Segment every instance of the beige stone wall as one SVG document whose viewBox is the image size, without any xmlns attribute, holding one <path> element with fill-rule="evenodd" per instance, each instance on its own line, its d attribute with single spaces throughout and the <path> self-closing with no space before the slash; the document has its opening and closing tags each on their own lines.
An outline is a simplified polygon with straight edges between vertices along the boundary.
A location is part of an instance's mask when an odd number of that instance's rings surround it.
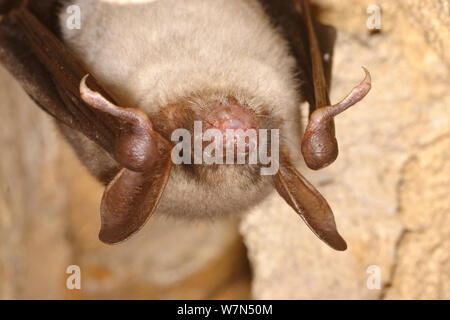
<svg viewBox="0 0 450 320">
<path fill-rule="evenodd" d="M 372 72 L 373 89 L 364 101 L 337 118 L 336 123 L 341 155 L 336 163 L 321 172 L 312 172 L 304 167 L 300 168 L 321 190 L 334 209 L 339 229 L 348 242 L 349 250 L 343 253 L 334 252 L 318 241 L 286 204 L 277 197 L 268 200 L 266 205 L 248 215 L 241 227 L 254 270 L 253 295 L 257 298 L 411 299 L 450 298 L 450 170 L 450 111 L 448 42 L 449 22 L 449 1 L 342 1 L 318 0 L 321 10 L 321 20 L 338 27 L 338 39 L 333 73 L 332 101 L 339 101 L 363 76 L 360 66 L 364 65 Z M 380 33 L 370 33 L 366 27 L 366 7 L 377 3 L 382 9 L 382 29 Z M 380 267 L 382 285 L 381 290 L 369 290 L 366 284 L 368 277 L 367 268 L 373 265 Z"/>
<path fill-rule="evenodd" d="M 347 252 L 334 252 L 317 239 L 289 207 L 275 195 L 247 215 L 240 226 L 253 272 L 252 291 L 254 298 L 355 298 L 369 299 L 450 298 L 450 203 L 448 195 L 450 188 L 450 114 L 448 38 L 449 27 L 449 1 L 394 1 L 356 0 L 346 1 L 316 0 L 321 9 L 320 19 L 339 28 L 331 98 L 335 102 L 362 78 L 361 64 L 368 67 L 373 75 L 373 90 L 363 102 L 337 118 L 336 124 L 341 153 L 337 163 L 319 173 L 300 168 L 328 199 L 335 212 L 338 227 L 350 246 Z M 52 121 L 29 100 L 15 82 L 0 67 L 0 241 L 0 298 L 247 298 L 251 280 L 237 220 L 192 225 L 156 217 L 134 239 L 119 246 L 105 246 L 96 239 L 99 226 L 99 205 L 103 188 L 91 178 L 59 135 Z M 366 29 L 366 6 L 375 3 L 382 7 L 382 32 L 374 34 Z M 82 269 L 82 291 L 66 290 L 66 268 L 74 263 Z M 366 269 L 373 264 L 381 269 L 381 290 L 368 290 Z"/>
</svg>

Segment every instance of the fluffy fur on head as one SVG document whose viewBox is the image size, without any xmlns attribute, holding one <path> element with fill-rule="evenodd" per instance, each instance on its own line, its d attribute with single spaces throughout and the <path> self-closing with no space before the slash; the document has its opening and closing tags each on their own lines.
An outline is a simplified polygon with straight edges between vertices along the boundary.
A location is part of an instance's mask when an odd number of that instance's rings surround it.
<svg viewBox="0 0 450 320">
<path fill-rule="evenodd" d="M 294 75 L 295 60 L 289 53 L 287 43 L 271 24 L 270 20 L 257 0 L 159 0 L 141 4 L 121 5 L 94 0 L 72 0 L 66 5 L 78 5 L 81 9 L 81 30 L 70 30 L 66 28 L 67 12 L 63 10 L 60 17 L 63 38 L 90 71 L 117 99 L 124 106 L 139 107 L 155 119 L 166 106 L 183 103 L 193 97 L 209 99 L 212 95 L 222 99 L 232 97 L 257 112 L 264 110 L 281 124 L 280 130 L 284 143 L 299 148 L 299 97 Z M 210 171 L 208 180 L 196 179 L 180 168 L 174 168 L 157 212 L 186 216 L 199 216 L 225 214 L 244 210 L 257 203 L 272 190 L 269 180 L 256 175 L 250 166 L 223 166 Z M 69 129 L 64 129 L 65 134 L 91 172 L 99 178 L 117 165 L 103 151 L 83 137 Z"/>
</svg>

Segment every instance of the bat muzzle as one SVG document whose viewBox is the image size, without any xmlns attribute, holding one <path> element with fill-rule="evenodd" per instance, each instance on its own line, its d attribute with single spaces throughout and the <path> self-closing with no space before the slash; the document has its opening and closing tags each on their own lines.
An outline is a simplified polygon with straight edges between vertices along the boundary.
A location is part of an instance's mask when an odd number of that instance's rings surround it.
<svg viewBox="0 0 450 320">
<path fill-rule="evenodd" d="M 220 103 L 207 109 L 203 116 L 204 128 L 206 134 L 204 144 L 210 144 L 213 138 L 217 140 L 213 141 L 222 145 L 224 152 L 224 156 L 232 150 L 235 155 L 246 154 L 256 149 L 258 144 L 258 122 L 256 117 L 251 110 L 236 103 L 228 104 L 222 104 Z"/>
</svg>

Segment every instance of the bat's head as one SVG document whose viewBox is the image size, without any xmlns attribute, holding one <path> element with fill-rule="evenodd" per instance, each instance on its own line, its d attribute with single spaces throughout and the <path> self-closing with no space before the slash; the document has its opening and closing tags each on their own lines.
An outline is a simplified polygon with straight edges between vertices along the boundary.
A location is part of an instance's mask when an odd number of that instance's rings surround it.
<svg viewBox="0 0 450 320">
<path fill-rule="evenodd" d="M 200 218 L 240 213 L 255 205 L 268 195 L 273 188 L 272 177 L 278 173 L 279 165 L 280 130 L 284 128 L 285 121 L 278 115 L 273 114 L 269 106 L 262 104 L 255 107 L 246 96 L 233 96 L 218 92 L 197 94 L 182 99 L 178 102 L 160 107 L 155 113 L 145 112 L 141 109 L 118 107 L 101 94 L 88 88 L 85 77 L 81 84 L 80 91 L 82 99 L 93 108 L 107 113 L 117 120 L 117 132 L 113 150 L 109 152 L 119 165 L 130 171 L 130 177 L 123 178 L 125 174 L 119 175 L 109 185 L 122 185 L 116 191 L 122 194 L 112 196 L 113 187 L 108 187 L 105 200 L 111 199 L 109 208 L 121 206 L 117 199 L 134 198 L 127 193 L 144 189 L 141 185 L 154 181 L 163 179 L 167 169 L 165 162 L 168 161 L 171 168 L 167 185 L 160 193 L 159 211 L 166 214 L 188 218 Z"/>
<path fill-rule="evenodd" d="M 239 213 L 256 204 L 269 194 L 272 185 L 270 176 L 277 173 L 279 138 L 279 130 L 282 125 L 282 120 L 270 112 L 270 108 L 261 106 L 257 108 L 247 103 L 243 98 L 216 93 L 192 96 L 174 104 L 163 107 L 151 117 L 154 129 L 172 144 L 171 156 L 172 166 L 172 177 L 169 181 L 168 186 L 161 202 L 161 211 L 178 216 L 204 217 Z"/>
</svg>

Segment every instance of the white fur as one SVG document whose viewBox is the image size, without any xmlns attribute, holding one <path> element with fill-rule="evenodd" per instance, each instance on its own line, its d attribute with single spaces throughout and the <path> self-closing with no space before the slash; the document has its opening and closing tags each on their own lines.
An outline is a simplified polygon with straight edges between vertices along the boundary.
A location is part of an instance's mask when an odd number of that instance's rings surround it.
<svg viewBox="0 0 450 320">
<path fill-rule="evenodd" d="M 139 107 L 151 115 L 161 107 L 202 91 L 220 92 L 225 96 L 234 96 L 254 109 L 262 105 L 271 107 L 275 115 L 285 120 L 281 129 L 282 136 L 292 146 L 300 150 L 299 131 L 299 97 L 294 75 L 295 60 L 289 53 L 287 43 L 273 26 L 257 0 L 160 0 L 143 4 L 118 5 L 94 0 L 73 0 L 69 3 L 81 6 L 82 22 L 81 30 L 65 29 L 67 16 L 64 10 L 61 16 L 62 33 L 65 40 L 96 78 L 115 95 L 123 106 Z M 206 212 L 211 212 L 211 203 L 217 203 L 217 212 L 232 212 L 253 205 L 268 193 L 267 185 L 230 187 L 197 185 L 179 174 L 173 172 L 167 189 L 172 189 L 163 196 L 160 211 L 171 211 L 174 202 L 184 203 L 188 215 L 202 215 Z M 224 170 L 223 179 L 224 186 L 233 186 L 238 170 Z M 205 203 L 204 209 L 200 203 Z"/>
</svg>

